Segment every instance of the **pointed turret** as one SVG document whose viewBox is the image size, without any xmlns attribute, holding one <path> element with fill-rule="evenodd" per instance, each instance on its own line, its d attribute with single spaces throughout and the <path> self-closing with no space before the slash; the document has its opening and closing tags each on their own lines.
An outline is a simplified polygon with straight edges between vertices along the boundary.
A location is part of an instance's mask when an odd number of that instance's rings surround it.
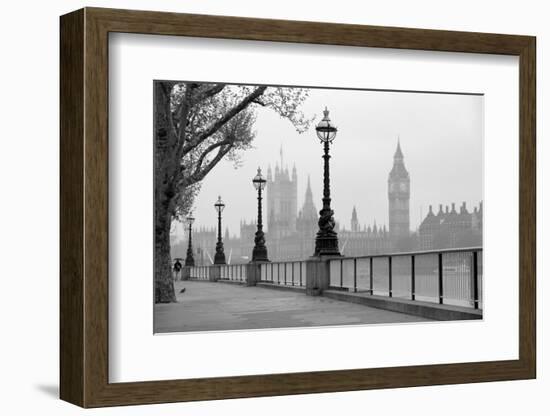
<svg viewBox="0 0 550 416">
<path fill-rule="evenodd" d="M 400 139 L 398 138 L 397 146 L 393 157 L 394 161 L 392 169 L 389 176 L 389 180 L 409 180 L 409 175 L 405 167 L 404 162 L 404 158 L 402 150 L 400 144 Z"/>
<path fill-rule="evenodd" d="M 354 205 L 353 207 L 351 219 L 351 230 L 352 232 L 356 232 L 360 231 L 356 208 Z"/>
<path fill-rule="evenodd" d="M 316 222 L 318 215 L 313 201 L 313 197 L 311 187 L 310 177 L 308 174 L 308 178 L 306 190 L 304 202 L 301 213 L 304 218 L 314 219 Z"/>
<path fill-rule="evenodd" d="M 403 160 L 403 155 L 400 144 L 400 138 L 398 135 L 398 139 L 397 146 L 396 150 L 394 154 L 394 160 Z"/>
<path fill-rule="evenodd" d="M 444 220 L 445 216 L 445 212 L 443 210 L 443 205 L 441 204 L 439 204 L 439 210 L 436 217 L 440 223 Z"/>
</svg>

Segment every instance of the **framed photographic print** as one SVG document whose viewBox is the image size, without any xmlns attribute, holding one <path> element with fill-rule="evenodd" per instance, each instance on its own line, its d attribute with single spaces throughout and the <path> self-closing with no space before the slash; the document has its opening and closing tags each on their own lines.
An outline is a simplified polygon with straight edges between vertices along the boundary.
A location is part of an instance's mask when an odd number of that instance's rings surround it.
<svg viewBox="0 0 550 416">
<path fill-rule="evenodd" d="M 535 378 L 536 372 L 535 291 L 535 37 L 90 8 L 61 16 L 61 399 L 86 407 L 94 407 Z"/>
</svg>

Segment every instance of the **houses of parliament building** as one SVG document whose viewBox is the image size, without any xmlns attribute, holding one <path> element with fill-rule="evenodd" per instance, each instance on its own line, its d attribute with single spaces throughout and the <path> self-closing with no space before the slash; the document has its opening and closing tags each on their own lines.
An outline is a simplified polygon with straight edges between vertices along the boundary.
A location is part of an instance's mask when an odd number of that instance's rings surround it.
<svg viewBox="0 0 550 416">
<path fill-rule="evenodd" d="M 470 213 L 464 202 L 457 212 L 454 202 L 450 207 L 440 205 L 437 214 L 430 205 L 428 213 L 416 231 L 410 232 L 410 177 L 405 167 L 403 154 L 399 141 L 393 159 L 393 165 L 388 177 L 388 225 L 361 225 L 358 220 L 356 208 L 351 211 L 349 227 L 337 221 L 336 224 L 341 254 L 345 256 L 358 256 L 383 253 L 480 246 L 482 242 L 482 203 Z M 271 166 L 267 169 L 266 200 L 266 217 L 267 222 L 266 241 L 269 260 L 274 261 L 303 260 L 313 255 L 316 235 L 318 228 L 319 211 L 315 205 L 308 176 L 303 206 L 298 207 L 298 176 L 296 166 L 290 171 L 284 166 L 281 152 L 281 160 L 272 171 Z M 224 243 L 226 258 L 230 263 L 245 263 L 250 261 L 256 229 L 256 222 L 240 221 L 240 236 L 232 236 L 225 230 Z M 193 242 L 196 265 L 206 265 L 212 263 L 217 235 L 216 227 L 207 228 L 199 226 L 193 233 Z M 186 241 L 172 241 L 172 257 L 183 257 L 186 250 Z"/>
</svg>

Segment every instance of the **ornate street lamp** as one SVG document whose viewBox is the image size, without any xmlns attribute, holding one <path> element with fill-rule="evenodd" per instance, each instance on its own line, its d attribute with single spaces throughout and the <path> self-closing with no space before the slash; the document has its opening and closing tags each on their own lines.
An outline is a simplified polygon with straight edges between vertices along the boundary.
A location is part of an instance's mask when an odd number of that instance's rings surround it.
<svg viewBox="0 0 550 416">
<path fill-rule="evenodd" d="M 193 254 L 192 241 L 192 225 L 194 222 L 195 218 L 190 215 L 186 219 L 186 220 L 188 224 L 188 247 L 186 255 L 185 263 L 185 267 L 186 266 L 194 267 L 195 266 Z"/>
<path fill-rule="evenodd" d="M 315 242 L 315 256 L 328 255 L 340 256 L 337 234 L 334 230 L 335 222 L 333 217 L 334 213 L 330 206 L 331 200 L 330 193 L 329 150 L 329 146 L 336 137 L 337 127 L 331 123 L 328 109 L 325 107 L 323 119 L 318 124 L 315 129 L 319 139 L 324 145 L 324 176 L 323 207 L 319 213 L 320 217 L 318 222 L 319 228 Z"/>
<path fill-rule="evenodd" d="M 226 261 L 224 252 L 224 248 L 222 240 L 222 226 L 221 215 L 225 207 L 225 205 L 221 199 L 220 195 L 214 206 L 218 214 L 218 237 L 216 245 L 216 251 L 214 259 L 214 264 L 226 264 Z"/>
<path fill-rule="evenodd" d="M 257 230 L 255 234 L 255 244 L 252 255 L 252 262 L 269 262 L 267 254 L 267 249 L 265 245 L 265 236 L 263 231 L 262 220 L 262 190 L 265 189 L 266 183 L 266 179 L 262 175 L 261 170 L 258 166 L 257 174 L 252 181 L 255 188 L 258 192 L 258 211 Z"/>
</svg>

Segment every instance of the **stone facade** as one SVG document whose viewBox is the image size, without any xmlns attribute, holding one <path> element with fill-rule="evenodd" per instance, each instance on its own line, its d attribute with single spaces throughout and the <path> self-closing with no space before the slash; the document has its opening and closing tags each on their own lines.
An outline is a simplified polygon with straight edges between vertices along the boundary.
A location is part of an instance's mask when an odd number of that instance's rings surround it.
<svg viewBox="0 0 550 416">
<path fill-rule="evenodd" d="M 483 222 L 483 206 L 482 202 L 470 213 L 467 209 L 465 201 L 463 202 L 458 213 L 453 202 L 450 210 L 448 205 L 443 211 L 443 205 L 440 203 L 438 213 L 434 214 L 431 204 L 428 213 L 419 227 L 418 234 L 418 250 L 428 250 L 452 248 L 473 247 L 477 247 L 482 246 Z"/>
</svg>

